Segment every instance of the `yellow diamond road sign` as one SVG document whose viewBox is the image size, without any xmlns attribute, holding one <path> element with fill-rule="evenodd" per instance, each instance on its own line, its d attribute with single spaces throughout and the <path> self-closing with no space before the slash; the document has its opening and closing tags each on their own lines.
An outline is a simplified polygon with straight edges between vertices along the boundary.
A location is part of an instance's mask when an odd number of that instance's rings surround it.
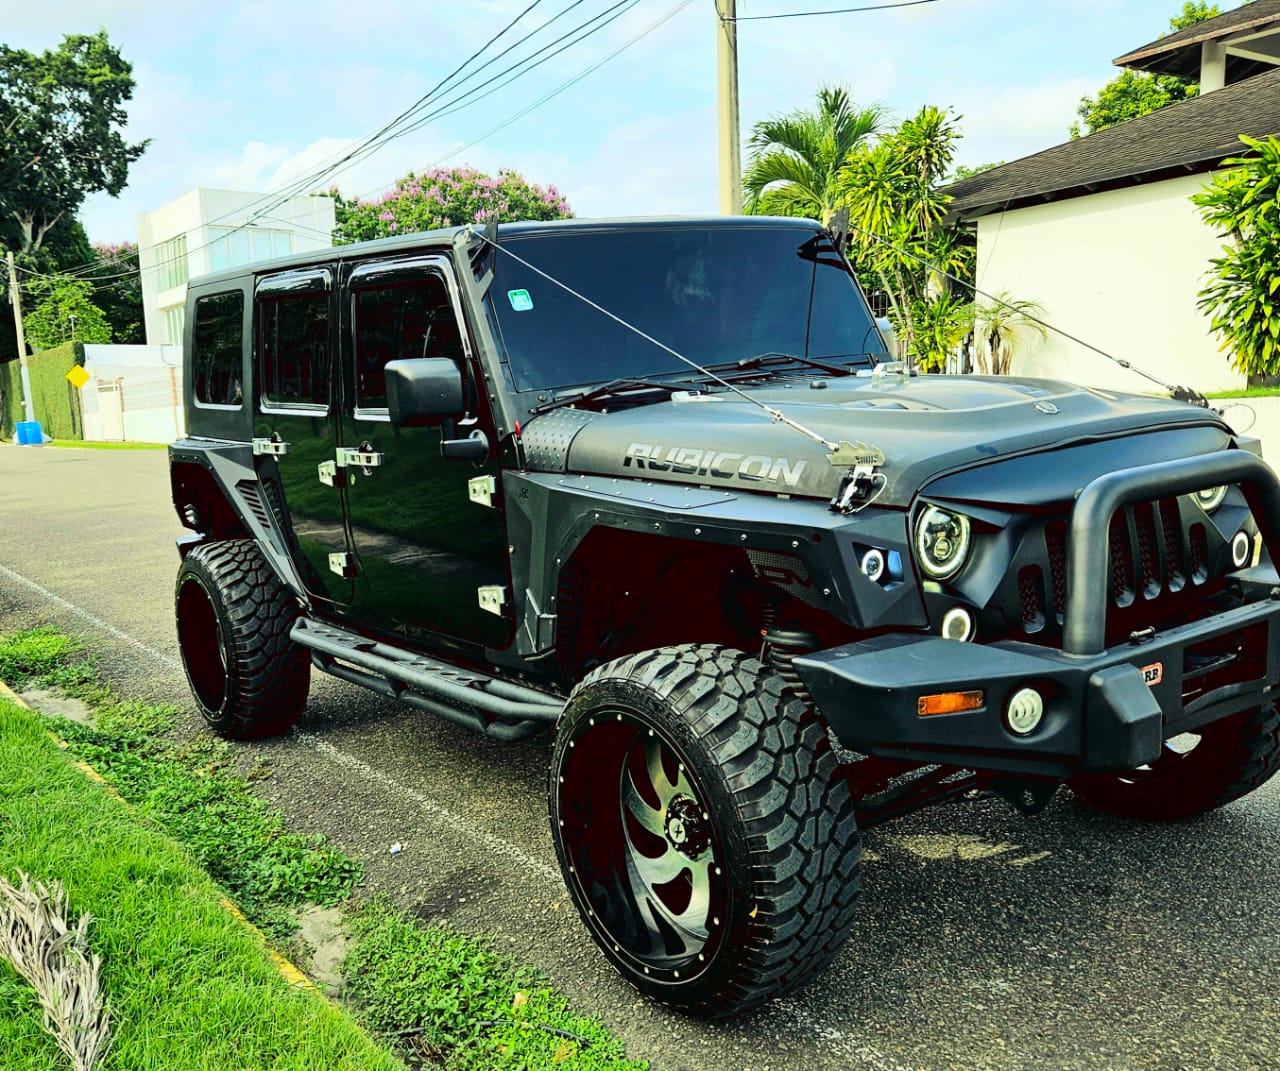
<svg viewBox="0 0 1280 1071">
<path fill-rule="evenodd" d="M 76 388 L 81 388 L 92 378 L 82 365 L 75 365 L 66 375 L 66 379 L 72 383 Z"/>
</svg>

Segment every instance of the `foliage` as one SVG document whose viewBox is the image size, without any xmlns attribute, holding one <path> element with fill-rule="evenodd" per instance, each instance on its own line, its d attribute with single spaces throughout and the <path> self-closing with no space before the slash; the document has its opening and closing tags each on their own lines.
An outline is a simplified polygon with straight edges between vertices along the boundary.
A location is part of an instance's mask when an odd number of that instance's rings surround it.
<svg viewBox="0 0 1280 1071">
<path fill-rule="evenodd" d="M 140 157 L 148 143 L 128 144 L 121 134 L 127 118 L 124 106 L 134 91 L 132 68 L 109 42 L 105 30 L 92 35 L 66 35 L 58 49 L 37 54 L 0 45 L 0 214 L 16 221 L 23 253 L 39 249 L 51 228 L 65 217 L 72 217 L 89 194 L 103 190 L 115 197 L 126 186 L 129 166 Z"/>
<path fill-rule="evenodd" d="M 33 410 L 36 419 L 41 422 L 44 432 L 54 438 L 76 439 L 82 436 L 83 431 L 73 389 L 64 377 L 73 366 L 84 362 L 83 346 L 78 343 L 68 343 L 35 354 L 28 358 Z M 4 396 L 0 411 L 0 437 L 13 438 L 15 421 L 24 419 L 18 361 L 0 364 L 0 393 Z"/>
<path fill-rule="evenodd" d="M 996 161 L 974 166 L 958 165 L 951 176 L 950 182 L 960 182 L 1004 165 L 1005 161 Z"/>
<path fill-rule="evenodd" d="M 1280 287 L 1280 142 L 1274 136 L 1264 141 L 1241 136 L 1251 153 L 1224 161 L 1226 169 L 1217 173 L 1207 188 L 1192 198 L 1205 221 L 1231 240 L 1221 256 L 1212 259 L 1208 284 L 1200 291 L 1198 307 L 1210 314 L 1212 330 L 1223 340 L 1223 349 L 1231 348 L 1236 369 L 1250 375 L 1272 375 L 1280 373 L 1280 302 L 1275 294 Z"/>
<path fill-rule="evenodd" d="M 817 112 L 798 111 L 756 123 L 749 143 L 753 154 L 743 178 L 746 213 L 754 214 L 810 217 L 829 225 L 839 205 L 837 178 L 854 151 L 866 144 L 880 131 L 884 118 L 882 110 L 876 107 L 857 109 L 845 88 L 825 86 L 818 89 Z"/>
<path fill-rule="evenodd" d="M 573 217 L 571 206 L 554 185 L 544 187 L 530 182 L 515 170 L 501 169 L 496 178 L 468 167 L 437 168 L 419 175 L 411 172 L 397 181 L 394 188 L 373 201 L 345 200 L 336 188 L 330 192 L 335 202 L 336 225 L 334 235 L 335 245 L 394 235 L 490 221 L 551 220 Z"/>
<path fill-rule="evenodd" d="M 65 274 L 37 277 L 27 289 L 35 305 L 23 316 L 26 340 L 33 351 L 46 350 L 67 341 L 93 344 L 111 342 L 111 329 L 102 311 L 94 302 L 94 288 L 92 282 Z"/>
<path fill-rule="evenodd" d="M 1022 334 L 1029 333 L 1037 334 L 1041 339 L 1047 339 L 1047 328 L 1043 322 L 1047 311 L 1036 301 L 1015 298 L 1006 290 L 990 298 L 976 302 L 974 316 L 974 331 L 979 344 L 979 363 L 985 373 L 995 375 L 1009 375 L 1012 370 L 1012 357 Z"/>
<path fill-rule="evenodd" d="M 118 244 L 94 244 L 92 258 L 96 265 L 87 276 L 95 285 L 94 302 L 101 310 L 111 332 L 111 341 L 120 344 L 141 344 L 145 342 L 141 277 L 137 245 L 126 241 Z"/>
<path fill-rule="evenodd" d="M 1076 112 L 1080 121 L 1071 125 L 1070 134 L 1073 139 L 1108 128 L 1198 95 L 1198 82 L 1170 75 L 1154 75 L 1127 69 L 1100 89 L 1096 98 L 1087 96 L 1081 98 Z M 1171 32 L 1176 32 L 1222 14 L 1218 6 L 1199 0 L 1184 0 L 1181 10 L 1170 19 Z"/>
<path fill-rule="evenodd" d="M 863 275 L 872 277 L 890 297 L 890 315 L 902 352 L 928 368 L 941 366 L 955 343 L 967 332 L 971 309 L 961 295 L 952 296 L 948 275 L 970 277 L 972 270 L 972 249 L 961 234 L 943 225 L 948 196 L 939 185 L 950 168 L 959 131 L 951 112 L 928 105 L 871 146 L 852 154 L 837 177 L 837 195 L 850 210 L 851 256 Z"/>
<path fill-rule="evenodd" d="M 472 938 L 440 928 L 422 929 L 402 919 L 382 905 L 374 903 L 348 915 L 348 930 L 358 943 L 346 963 L 349 992 L 362 1004 L 362 1018 L 376 1031 L 394 1030 L 412 1037 L 418 1047 L 447 1068 L 487 1071 L 492 1068 L 549 1069 L 561 1066 L 590 1071 L 643 1071 L 644 1064 L 626 1059 L 622 1042 L 610 1036 L 597 1019 L 577 1015 L 547 984 L 531 972 L 514 968 L 506 959 Z"/>
</svg>

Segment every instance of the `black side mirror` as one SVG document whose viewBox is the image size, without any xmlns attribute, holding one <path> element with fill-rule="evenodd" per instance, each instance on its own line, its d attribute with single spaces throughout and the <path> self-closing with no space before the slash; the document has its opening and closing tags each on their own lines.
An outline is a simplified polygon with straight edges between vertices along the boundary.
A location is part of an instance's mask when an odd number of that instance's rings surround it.
<svg viewBox="0 0 1280 1071">
<path fill-rule="evenodd" d="M 390 421 L 395 427 L 420 427 L 439 425 L 444 419 L 461 415 L 464 409 L 462 370 L 449 358 L 414 358 L 389 361 L 385 367 L 385 381 Z"/>
</svg>

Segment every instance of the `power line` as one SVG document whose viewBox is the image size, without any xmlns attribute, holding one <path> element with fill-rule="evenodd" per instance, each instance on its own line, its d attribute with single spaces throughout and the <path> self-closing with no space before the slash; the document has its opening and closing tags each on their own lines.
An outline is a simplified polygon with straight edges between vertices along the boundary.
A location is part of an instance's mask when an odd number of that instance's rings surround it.
<svg viewBox="0 0 1280 1071">
<path fill-rule="evenodd" d="M 842 9 L 822 10 L 754 16 L 740 16 L 731 19 L 725 18 L 721 20 L 737 22 L 770 20 L 843 14 L 903 8 L 938 2 L 938 0 L 899 0 L 899 2 L 887 3 L 875 5 Z"/>
</svg>

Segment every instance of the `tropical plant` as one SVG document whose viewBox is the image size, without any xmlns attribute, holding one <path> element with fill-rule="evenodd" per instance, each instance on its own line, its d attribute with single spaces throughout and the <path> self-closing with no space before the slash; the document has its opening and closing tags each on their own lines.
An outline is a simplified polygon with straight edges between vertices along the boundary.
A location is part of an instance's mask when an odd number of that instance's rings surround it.
<svg viewBox="0 0 1280 1071">
<path fill-rule="evenodd" d="M 574 216 L 569 203 L 554 185 L 544 187 L 531 183 L 515 170 L 501 169 L 496 178 L 468 167 L 437 168 L 419 175 L 411 172 L 397 181 L 393 189 L 371 201 L 344 199 L 337 189 L 330 191 L 335 203 L 336 224 L 333 241 L 338 244 L 497 219 L 501 221 L 564 219 Z"/>
<path fill-rule="evenodd" d="M 64 274 L 39 277 L 31 284 L 29 291 L 36 303 L 24 320 L 26 340 L 34 351 L 46 349 L 71 340 L 87 343 L 107 343 L 112 340 L 111 329 L 102 312 L 93 302 L 94 288 L 92 282 Z"/>
<path fill-rule="evenodd" d="M 951 112 L 928 105 L 875 143 L 852 154 L 835 182 L 838 201 L 849 208 L 851 256 L 862 275 L 874 281 L 889 296 L 890 315 L 903 354 L 930 369 L 942 365 L 955 343 L 949 340 L 967 333 L 968 303 L 963 294 L 953 294 L 951 277 L 967 278 L 972 270 L 972 249 L 967 239 L 943 223 L 949 198 L 940 185 L 950 168 L 959 131 Z"/>
<path fill-rule="evenodd" d="M 1223 161 L 1227 169 L 1217 173 L 1206 189 L 1192 198 L 1206 222 L 1232 241 L 1220 257 L 1212 258 L 1208 284 L 1199 293 L 1198 307 L 1210 314 L 1212 330 L 1223 340 L 1223 349 L 1232 349 L 1234 367 L 1249 375 L 1280 374 L 1280 250 L 1280 142 L 1274 136 L 1264 141 L 1242 136 L 1241 141 L 1253 152 Z"/>
<path fill-rule="evenodd" d="M 1096 97 L 1083 96 L 1077 108 L 1078 122 L 1072 124 L 1068 131 L 1073 139 L 1102 130 L 1196 96 L 1199 92 L 1199 82 L 1173 75 L 1156 75 L 1130 70 L 1126 70 L 1101 88 Z M 1176 32 L 1223 14 L 1218 7 L 1200 0 L 1184 0 L 1181 10 L 1170 19 L 1170 32 Z"/>
<path fill-rule="evenodd" d="M 753 152 L 743 179 L 746 213 L 754 214 L 810 217 L 829 225 L 839 206 L 837 177 L 855 151 L 866 144 L 881 130 L 884 112 L 879 107 L 857 108 L 844 87 L 823 86 L 818 92 L 816 113 L 800 110 L 756 123 L 749 145 Z"/>
<path fill-rule="evenodd" d="M 1044 322 L 1046 312 L 1042 305 L 1032 300 L 1014 298 L 1007 290 L 980 300 L 974 305 L 974 331 L 978 344 L 978 363 L 983 372 L 994 375 L 1009 375 L 1012 370 L 1012 359 L 1021 337 L 1027 334 L 1037 334 L 1042 340 L 1047 338 L 1047 328 Z"/>
<path fill-rule="evenodd" d="M 123 344 L 144 343 L 142 287 L 137 245 L 127 241 L 117 244 L 94 244 L 93 251 L 96 264 L 89 276 L 95 287 L 94 302 L 101 310 L 111 330 L 112 341 Z"/>
</svg>

